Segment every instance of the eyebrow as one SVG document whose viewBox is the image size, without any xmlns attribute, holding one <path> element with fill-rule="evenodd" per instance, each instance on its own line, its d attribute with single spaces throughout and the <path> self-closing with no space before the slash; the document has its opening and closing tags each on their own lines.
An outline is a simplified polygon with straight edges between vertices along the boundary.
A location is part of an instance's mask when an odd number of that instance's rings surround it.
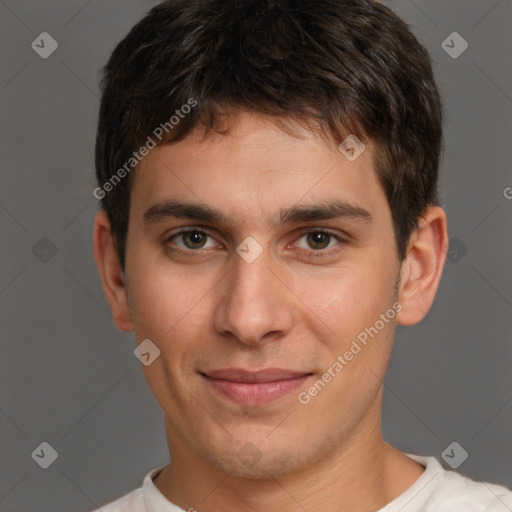
<svg viewBox="0 0 512 512">
<path fill-rule="evenodd" d="M 278 220 L 273 222 L 274 228 L 287 224 L 301 222 L 345 218 L 369 224 L 373 219 L 371 213 L 360 206 L 347 202 L 340 201 L 330 202 L 326 201 L 318 204 L 293 206 L 284 210 L 280 209 Z M 165 200 L 150 207 L 143 213 L 143 222 L 148 225 L 172 218 L 184 218 L 219 224 L 230 224 L 229 219 L 222 212 L 203 203 L 187 202 L 172 200 Z"/>
</svg>

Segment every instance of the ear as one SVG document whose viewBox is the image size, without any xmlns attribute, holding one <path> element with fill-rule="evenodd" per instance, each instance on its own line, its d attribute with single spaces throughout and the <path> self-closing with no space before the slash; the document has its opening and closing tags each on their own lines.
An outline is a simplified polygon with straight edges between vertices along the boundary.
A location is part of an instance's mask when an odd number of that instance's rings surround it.
<svg viewBox="0 0 512 512">
<path fill-rule="evenodd" d="M 111 309 L 114 322 L 117 328 L 128 333 L 133 330 L 133 326 L 131 318 L 124 273 L 123 273 L 111 230 L 110 223 L 104 210 L 100 210 L 96 215 L 94 224 L 93 239 L 93 247 L 94 257 L 101 279 L 104 292 Z"/>
<path fill-rule="evenodd" d="M 398 302 L 403 306 L 396 318 L 398 323 L 404 325 L 414 325 L 423 319 L 432 305 L 441 277 L 449 245 L 448 238 L 446 214 L 442 208 L 437 206 L 431 206 L 419 221 L 419 228 L 412 233 L 409 242 L 406 257 L 401 266 L 401 279 L 398 297 Z"/>
</svg>

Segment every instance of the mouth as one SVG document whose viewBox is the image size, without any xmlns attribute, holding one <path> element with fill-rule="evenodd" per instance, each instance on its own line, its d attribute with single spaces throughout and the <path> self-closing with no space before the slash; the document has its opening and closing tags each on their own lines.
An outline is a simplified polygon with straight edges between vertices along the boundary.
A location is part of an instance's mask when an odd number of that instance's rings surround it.
<svg viewBox="0 0 512 512">
<path fill-rule="evenodd" d="M 299 371 L 295 371 L 276 368 L 271 368 L 254 371 L 232 368 L 201 372 L 202 376 L 214 391 L 224 397 L 240 405 L 256 406 L 266 404 L 277 400 L 291 393 L 303 384 L 312 374 Z"/>
</svg>

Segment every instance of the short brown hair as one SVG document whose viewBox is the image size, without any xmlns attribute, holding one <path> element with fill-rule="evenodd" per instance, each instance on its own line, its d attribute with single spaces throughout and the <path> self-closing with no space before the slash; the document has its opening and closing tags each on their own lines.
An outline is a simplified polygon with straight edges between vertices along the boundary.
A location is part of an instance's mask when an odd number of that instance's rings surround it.
<svg viewBox="0 0 512 512">
<path fill-rule="evenodd" d="M 410 235 L 429 205 L 438 204 L 438 172 L 442 143 L 442 106 L 428 54 L 404 22 L 385 6 L 371 0 L 167 0 L 153 8 L 116 47 L 104 70 L 101 104 L 96 144 L 96 173 L 99 187 L 108 182 L 148 139 L 158 126 L 167 126 L 157 144 L 182 140 L 197 126 L 219 131 L 226 113 L 232 111 L 260 112 L 273 117 L 278 121 L 295 120 L 311 129 L 319 128 L 321 133 L 339 144 L 350 133 L 375 143 L 375 171 L 386 195 L 392 215 L 398 256 L 403 261 Z M 131 174 L 101 194 L 101 204 L 109 218 L 123 269 L 129 215 Z M 171 126 L 170 118 L 192 100 L 198 105 Z"/>
</svg>

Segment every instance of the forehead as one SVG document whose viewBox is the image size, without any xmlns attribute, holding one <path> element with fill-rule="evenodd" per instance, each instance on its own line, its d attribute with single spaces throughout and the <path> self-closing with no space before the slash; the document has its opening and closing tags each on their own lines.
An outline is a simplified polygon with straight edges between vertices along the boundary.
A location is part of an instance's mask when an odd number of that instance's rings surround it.
<svg viewBox="0 0 512 512">
<path fill-rule="evenodd" d="M 212 205 L 241 225 L 265 213 L 274 218 L 284 206 L 316 204 L 320 202 L 342 202 L 379 214 L 386 214 L 387 202 L 374 170 L 373 162 L 374 146 L 366 142 L 363 152 L 354 160 L 347 159 L 347 153 L 340 151 L 336 143 L 330 142 L 299 126 L 293 133 L 285 132 L 269 118 L 260 115 L 242 114 L 227 134 L 211 133 L 206 135 L 198 128 L 178 143 L 163 145 L 152 150 L 137 167 L 132 186 L 131 203 L 138 216 L 150 206 L 171 199 Z"/>
</svg>

